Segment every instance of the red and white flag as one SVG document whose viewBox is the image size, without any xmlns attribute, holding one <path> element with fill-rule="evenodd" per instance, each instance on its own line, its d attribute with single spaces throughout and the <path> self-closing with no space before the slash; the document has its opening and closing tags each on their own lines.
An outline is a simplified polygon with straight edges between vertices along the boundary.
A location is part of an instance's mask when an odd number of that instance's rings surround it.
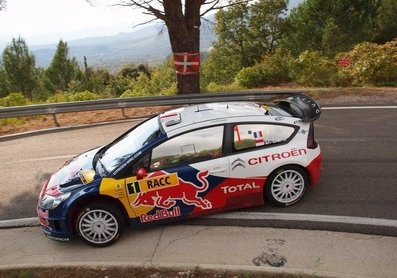
<svg viewBox="0 0 397 278">
<path fill-rule="evenodd" d="M 200 60 L 200 53 L 190 53 L 186 52 L 184 53 L 175 53 L 173 54 L 174 62 L 175 69 L 177 74 L 196 74 L 199 72 Z"/>
</svg>

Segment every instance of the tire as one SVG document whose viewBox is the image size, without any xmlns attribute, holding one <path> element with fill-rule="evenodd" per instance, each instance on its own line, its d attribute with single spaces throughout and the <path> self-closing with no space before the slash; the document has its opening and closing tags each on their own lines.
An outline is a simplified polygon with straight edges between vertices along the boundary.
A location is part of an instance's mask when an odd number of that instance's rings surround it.
<svg viewBox="0 0 397 278">
<path fill-rule="evenodd" d="M 305 193 L 307 188 L 308 182 L 308 177 L 306 172 L 300 167 L 291 165 L 287 165 L 279 168 L 270 175 L 266 183 L 266 196 L 269 201 L 273 204 L 280 207 L 285 207 L 290 206 L 296 203 L 301 200 Z"/>
<path fill-rule="evenodd" d="M 116 242 L 123 232 L 124 224 L 122 215 L 116 207 L 108 204 L 92 203 L 82 207 L 75 222 L 75 227 L 78 234 L 87 244 L 97 247 L 102 247 L 109 246 Z"/>
</svg>

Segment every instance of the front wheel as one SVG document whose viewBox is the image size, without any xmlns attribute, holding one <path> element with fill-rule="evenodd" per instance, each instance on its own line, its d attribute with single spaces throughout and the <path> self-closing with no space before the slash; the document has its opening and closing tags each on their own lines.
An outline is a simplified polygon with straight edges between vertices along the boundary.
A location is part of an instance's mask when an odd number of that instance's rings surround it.
<svg viewBox="0 0 397 278">
<path fill-rule="evenodd" d="M 303 196 L 306 190 L 308 182 L 308 178 L 306 172 L 301 168 L 296 166 L 290 165 L 292 166 L 285 166 L 280 168 L 271 174 L 268 179 L 266 185 L 266 196 L 268 200 L 272 203 L 277 206 L 284 207 L 292 205 L 298 202 Z"/>
<path fill-rule="evenodd" d="M 111 245 L 119 238 L 123 231 L 123 219 L 119 210 L 113 206 L 105 204 L 94 203 L 84 206 L 81 210 L 75 224 L 77 232 L 85 242 L 93 246 L 99 247 L 103 247 Z"/>
</svg>

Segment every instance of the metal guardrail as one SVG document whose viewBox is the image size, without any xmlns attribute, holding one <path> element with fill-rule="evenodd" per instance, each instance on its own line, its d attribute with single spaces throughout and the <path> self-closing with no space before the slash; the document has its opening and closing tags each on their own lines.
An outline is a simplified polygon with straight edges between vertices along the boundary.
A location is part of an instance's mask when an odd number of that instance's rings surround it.
<svg viewBox="0 0 397 278">
<path fill-rule="evenodd" d="M 293 90 L 286 90 L 284 91 L 253 91 L 226 93 L 209 93 L 167 96 L 140 97 L 108 99 L 62 103 L 46 104 L 32 105 L 0 108 L 0 118 L 7 118 L 31 116 L 42 115 L 52 115 L 56 125 L 59 126 L 56 118 L 56 114 L 98 110 L 121 109 L 124 116 L 124 108 L 156 106 L 183 105 L 211 102 L 244 101 L 262 101 L 269 100 L 271 97 L 283 95 L 301 94 L 304 92 Z"/>
</svg>

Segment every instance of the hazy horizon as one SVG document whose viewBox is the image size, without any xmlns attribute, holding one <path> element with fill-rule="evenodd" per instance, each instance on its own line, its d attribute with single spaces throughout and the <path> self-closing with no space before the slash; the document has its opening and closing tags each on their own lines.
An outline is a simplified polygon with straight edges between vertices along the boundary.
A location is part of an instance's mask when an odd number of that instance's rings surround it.
<svg viewBox="0 0 397 278">
<path fill-rule="evenodd" d="M 127 8 L 113 7 L 104 4 L 104 1 L 94 1 L 98 6 L 91 6 L 86 0 L 29 0 L 28 2 L 23 0 L 9 0 L 7 3 L 7 9 L 0 12 L 0 25 L 5 27 L 0 34 L 0 50 L 11 42 L 12 38 L 16 38 L 20 36 L 25 39 L 29 46 L 33 46 L 50 45 L 58 43 L 60 39 L 67 41 L 72 41 L 87 38 L 112 36 L 120 33 L 133 32 L 137 29 L 132 26 L 150 19 L 150 17 L 143 15 L 141 10 Z M 290 0 L 289 9 L 295 7 L 305 0 Z M 21 16 L 24 20 L 18 20 Z M 37 8 L 45 7 L 44 10 Z M 68 15 L 73 13 L 73 17 Z M 59 13 L 60 9 L 64 12 Z"/>
</svg>

